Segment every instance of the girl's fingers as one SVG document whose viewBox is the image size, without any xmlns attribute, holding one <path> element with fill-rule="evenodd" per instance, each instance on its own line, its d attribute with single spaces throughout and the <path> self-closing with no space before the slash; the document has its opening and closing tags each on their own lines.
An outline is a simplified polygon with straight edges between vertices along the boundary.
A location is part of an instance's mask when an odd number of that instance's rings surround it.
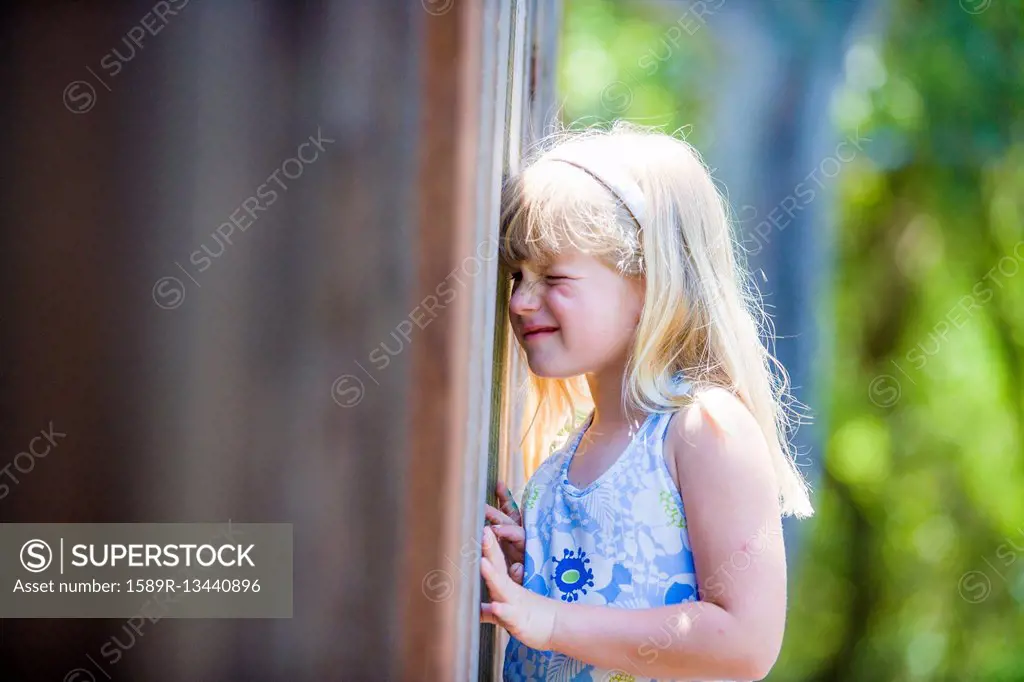
<svg viewBox="0 0 1024 682">
<path fill-rule="evenodd" d="M 485 527 L 483 535 L 483 555 L 496 565 L 504 565 L 504 556 L 497 538 L 492 527 Z"/>
<path fill-rule="evenodd" d="M 488 504 L 485 504 L 485 517 L 487 521 L 494 525 L 506 524 L 509 525 L 518 525 L 516 521 L 496 508 Z"/>
<path fill-rule="evenodd" d="M 504 512 L 518 524 L 522 524 L 522 515 L 508 487 L 504 482 L 499 480 L 496 485 L 496 492 L 502 512 Z"/>
<path fill-rule="evenodd" d="M 523 585 L 524 568 L 522 563 L 514 563 L 509 570 L 509 575 L 511 579 L 519 585 Z"/>
<path fill-rule="evenodd" d="M 496 537 L 488 526 L 483 533 L 483 555 L 481 559 L 481 572 L 491 591 L 492 599 L 500 601 L 506 598 L 505 582 L 508 578 L 505 559 Z M 503 569 L 498 572 L 499 565 Z"/>
<path fill-rule="evenodd" d="M 504 524 L 502 525 L 495 525 L 491 527 L 492 531 L 501 539 L 509 543 L 525 545 L 525 531 L 521 526 Z"/>
<path fill-rule="evenodd" d="M 504 567 L 499 571 L 491 561 L 485 558 L 481 558 L 481 575 L 483 578 L 490 596 L 492 603 L 504 602 L 506 599 L 505 581 L 509 580 L 507 572 Z"/>
<path fill-rule="evenodd" d="M 488 526 L 500 542 L 500 546 L 504 557 L 509 563 L 520 562 L 524 560 L 525 550 L 525 534 L 519 525 L 494 525 Z"/>
<path fill-rule="evenodd" d="M 481 615 L 480 622 L 485 623 L 491 623 L 497 625 L 502 625 L 501 620 L 498 614 L 501 613 L 502 605 L 497 603 L 481 603 Z"/>
<path fill-rule="evenodd" d="M 497 597 L 497 593 L 501 590 L 496 584 L 497 580 L 497 573 L 492 563 L 486 557 L 482 557 L 480 563 L 481 575 L 484 579 L 487 586 L 491 593 L 492 598 Z"/>
<path fill-rule="evenodd" d="M 504 554 L 506 559 L 510 565 L 514 563 L 524 561 L 525 549 L 525 533 L 522 527 L 515 525 L 500 525 L 498 526 L 490 526 L 492 530 L 501 541 Z"/>
</svg>

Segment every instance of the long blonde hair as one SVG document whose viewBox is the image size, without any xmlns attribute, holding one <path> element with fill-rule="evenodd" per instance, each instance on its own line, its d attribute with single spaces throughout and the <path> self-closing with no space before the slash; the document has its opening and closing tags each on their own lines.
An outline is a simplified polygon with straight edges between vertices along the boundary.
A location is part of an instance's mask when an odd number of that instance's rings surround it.
<svg viewBox="0 0 1024 682">
<path fill-rule="evenodd" d="M 623 400 L 645 412 L 673 411 L 690 403 L 700 387 L 720 386 L 734 393 L 754 415 L 770 448 L 783 513 L 804 517 L 813 514 L 806 485 L 792 457 L 788 436 L 795 401 L 789 396 L 789 375 L 759 339 L 760 325 L 771 338 L 770 325 L 744 267 L 737 260 L 727 205 L 697 151 L 686 141 L 656 130 L 620 121 L 606 129 L 560 130 L 544 139 L 528 157 L 522 171 L 507 180 L 502 190 L 499 254 L 503 268 L 514 269 L 523 261 L 544 264 L 571 245 L 617 268 L 623 276 L 645 278 L 645 300 L 624 378 Z M 528 476 L 533 472 L 558 441 L 594 404 L 584 375 L 561 380 L 539 377 L 528 371 L 523 447 Z M 626 205 L 594 178 L 569 164 L 551 160 L 568 149 L 615 165 L 643 191 L 644 212 L 641 229 Z M 671 379 L 681 371 L 695 390 L 682 397 L 672 390 Z"/>
</svg>

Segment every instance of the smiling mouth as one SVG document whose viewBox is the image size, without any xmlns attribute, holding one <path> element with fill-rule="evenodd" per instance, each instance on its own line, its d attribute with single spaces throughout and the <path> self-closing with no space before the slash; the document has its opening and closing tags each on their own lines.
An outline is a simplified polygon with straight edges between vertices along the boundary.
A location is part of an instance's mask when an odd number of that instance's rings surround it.
<svg viewBox="0 0 1024 682">
<path fill-rule="evenodd" d="M 552 334 L 559 330 L 556 328 L 545 328 L 526 333 L 525 332 L 523 336 L 524 340 L 544 337 Z"/>
</svg>

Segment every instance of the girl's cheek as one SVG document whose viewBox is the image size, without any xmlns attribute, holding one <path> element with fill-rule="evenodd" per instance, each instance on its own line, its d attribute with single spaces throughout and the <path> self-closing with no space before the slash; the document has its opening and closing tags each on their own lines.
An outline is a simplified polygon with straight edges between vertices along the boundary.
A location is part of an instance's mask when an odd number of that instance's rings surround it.
<svg viewBox="0 0 1024 682">
<path fill-rule="evenodd" d="M 548 309 L 554 321 L 562 330 L 562 337 L 567 341 L 577 333 L 588 328 L 588 322 L 586 308 L 581 305 L 581 301 L 572 296 L 555 294 L 548 297 Z"/>
<path fill-rule="evenodd" d="M 572 298 L 565 293 L 552 289 L 546 299 L 549 308 L 554 315 L 560 317 L 572 309 Z"/>
</svg>

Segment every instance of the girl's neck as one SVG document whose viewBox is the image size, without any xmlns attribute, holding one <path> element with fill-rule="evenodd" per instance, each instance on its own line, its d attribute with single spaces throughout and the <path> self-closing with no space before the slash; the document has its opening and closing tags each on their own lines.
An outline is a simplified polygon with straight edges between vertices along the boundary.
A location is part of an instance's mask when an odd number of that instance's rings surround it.
<svg viewBox="0 0 1024 682">
<path fill-rule="evenodd" d="M 623 366 L 587 373 L 586 377 L 595 406 L 595 413 L 591 428 L 597 427 L 595 432 L 614 432 L 622 428 L 637 429 L 646 416 L 638 410 L 632 409 L 627 412 L 623 408 L 623 396 L 622 389 L 625 371 L 624 362 Z"/>
</svg>

